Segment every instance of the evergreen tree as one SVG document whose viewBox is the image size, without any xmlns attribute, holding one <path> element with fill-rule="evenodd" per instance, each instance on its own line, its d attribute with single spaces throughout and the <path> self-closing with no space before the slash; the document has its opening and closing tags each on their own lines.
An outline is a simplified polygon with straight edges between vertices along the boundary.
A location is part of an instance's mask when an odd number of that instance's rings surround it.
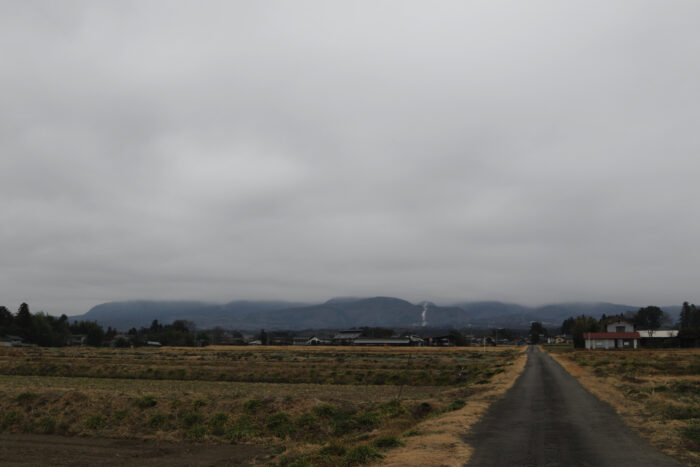
<svg viewBox="0 0 700 467">
<path fill-rule="evenodd" d="M 24 338 L 30 338 L 32 334 L 33 328 L 33 323 L 32 316 L 28 304 L 23 302 L 20 306 L 17 312 L 15 319 L 15 323 L 19 329 L 20 335 Z"/>
<path fill-rule="evenodd" d="M 690 327 L 691 313 L 691 307 L 687 301 L 685 301 L 682 306 L 679 323 L 680 325 L 680 329 L 686 329 Z"/>
</svg>

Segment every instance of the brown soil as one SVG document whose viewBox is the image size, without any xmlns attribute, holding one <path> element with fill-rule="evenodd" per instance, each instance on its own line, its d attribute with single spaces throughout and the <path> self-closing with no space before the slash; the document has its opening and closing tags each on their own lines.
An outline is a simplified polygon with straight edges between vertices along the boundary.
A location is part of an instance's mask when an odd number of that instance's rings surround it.
<svg viewBox="0 0 700 467">
<path fill-rule="evenodd" d="M 244 466 L 263 462 L 272 458 L 272 449 L 266 446 L 252 445 L 209 445 L 137 440 L 122 440 L 99 438 L 74 438 L 51 435 L 42 435 L 15 434 L 0 436 L 0 465 L 7 466 L 98 466 L 102 467 L 111 466 L 141 465 L 174 467 L 179 466 Z"/>
</svg>

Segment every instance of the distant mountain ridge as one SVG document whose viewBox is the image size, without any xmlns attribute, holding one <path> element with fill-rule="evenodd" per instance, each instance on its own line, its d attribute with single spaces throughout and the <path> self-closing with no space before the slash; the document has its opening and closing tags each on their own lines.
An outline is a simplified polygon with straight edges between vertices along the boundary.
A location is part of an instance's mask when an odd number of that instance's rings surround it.
<svg viewBox="0 0 700 467">
<path fill-rule="evenodd" d="M 70 320 L 92 320 L 102 325 L 125 331 L 133 327 L 148 327 L 154 319 L 165 325 L 180 319 L 194 322 L 199 329 L 209 329 L 217 326 L 227 329 L 251 330 L 264 329 L 285 329 L 289 330 L 312 329 L 334 329 L 364 326 L 377 326 L 402 329 L 421 326 L 462 328 L 470 326 L 477 328 L 498 328 L 527 329 L 532 321 L 540 321 L 547 327 L 558 327 L 568 317 L 584 314 L 598 318 L 602 314 L 613 315 L 636 310 L 640 307 L 607 303 L 566 303 L 532 307 L 495 301 L 463 302 L 448 306 L 439 306 L 429 302 L 414 304 L 400 298 L 388 297 L 356 298 L 335 298 L 319 304 L 309 304 L 281 301 L 250 301 L 242 300 L 221 304 L 193 301 L 149 301 L 145 300 L 104 303 L 96 306 L 83 315 L 71 316 Z M 680 306 L 662 307 L 676 321 Z"/>
</svg>

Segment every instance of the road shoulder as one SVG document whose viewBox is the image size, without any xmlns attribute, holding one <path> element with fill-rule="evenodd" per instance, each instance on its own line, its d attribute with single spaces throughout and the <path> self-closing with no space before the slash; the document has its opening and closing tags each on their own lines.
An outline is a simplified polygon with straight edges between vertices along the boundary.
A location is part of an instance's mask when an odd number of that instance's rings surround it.
<svg viewBox="0 0 700 467">
<path fill-rule="evenodd" d="M 405 438 L 405 446 L 391 451 L 387 457 L 377 465 L 384 467 L 403 467 L 407 465 L 436 466 L 462 466 L 468 462 L 473 450 L 464 440 L 471 427 L 481 419 L 491 404 L 502 397 L 514 384 L 523 371 L 527 360 L 526 347 L 523 347 L 516 359 L 502 372 L 493 377 L 488 389 L 469 398 L 463 408 L 430 419 L 423 422 L 416 427 L 418 435 Z"/>
<path fill-rule="evenodd" d="M 689 452 L 680 445 L 681 441 L 678 436 L 673 421 L 667 422 L 654 419 L 644 403 L 626 397 L 616 386 L 618 382 L 615 378 L 596 376 L 591 369 L 579 365 L 565 355 L 547 351 L 541 348 L 540 350 L 551 357 L 571 375 L 588 391 L 602 401 L 611 406 L 624 422 L 628 426 L 654 448 L 689 465 L 700 465 L 700 455 Z"/>
</svg>

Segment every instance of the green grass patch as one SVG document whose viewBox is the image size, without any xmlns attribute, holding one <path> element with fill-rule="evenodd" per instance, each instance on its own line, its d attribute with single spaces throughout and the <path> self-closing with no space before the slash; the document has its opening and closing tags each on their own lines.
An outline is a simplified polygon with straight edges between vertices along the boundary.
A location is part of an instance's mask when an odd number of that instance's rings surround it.
<svg viewBox="0 0 700 467">
<path fill-rule="evenodd" d="M 371 444 L 376 448 L 384 450 L 389 449 L 395 448 L 404 445 L 404 443 L 394 436 L 382 436 L 375 439 Z"/>
<path fill-rule="evenodd" d="M 96 414 L 91 416 L 86 420 L 85 425 L 86 428 L 92 430 L 96 430 L 104 428 L 106 425 L 106 419 L 102 415 Z"/>
<path fill-rule="evenodd" d="M 155 396 L 151 395 L 145 395 L 145 396 L 138 398 L 134 401 L 134 405 L 135 405 L 139 408 L 144 409 L 156 406 L 157 402 Z"/>
<path fill-rule="evenodd" d="M 265 431 L 278 438 L 284 438 L 291 435 L 296 431 L 291 419 L 288 414 L 282 412 L 271 415 L 265 422 Z"/>
<path fill-rule="evenodd" d="M 342 457 L 342 465 L 347 466 L 364 465 L 383 458 L 384 456 L 373 447 L 365 445 L 360 445 L 352 448 Z"/>
<path fill-rule="evenodd" d="M 36 400 L 39 396 L 37 393 L 31 392 L 23 392 L 19 394 L 18 394 L 16 398 L 16 401 L 20 404 L 25 405 L 30 404 Z"/>
</svg>

